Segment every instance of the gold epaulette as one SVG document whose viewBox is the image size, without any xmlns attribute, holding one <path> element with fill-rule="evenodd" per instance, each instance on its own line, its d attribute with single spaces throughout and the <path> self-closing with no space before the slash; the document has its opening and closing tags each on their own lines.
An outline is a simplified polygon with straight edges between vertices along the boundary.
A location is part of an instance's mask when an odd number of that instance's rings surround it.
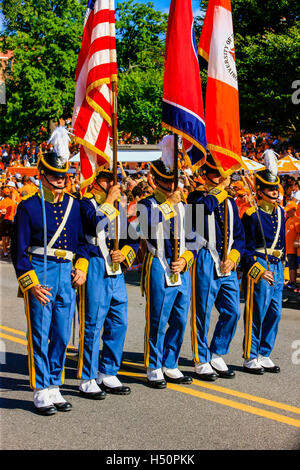
<svg viewBox="0 0 300 470">
<path fill-rule="evenodd" d="M 74 198 L 75 199 L 77 199 L 77 196 L 71 193 L 66 191 L 65 194 L 66 194 Z"/>
<path fill-rule="evenodd" d="M 21 198 L 22 201 L 26 200 L 36 195 L 36 193 L 32 194 L 28 194 L 22 197 Z"/>
<path fill-rule="evenodd" d="M 246 214 L 249 216 L 251 216 L 254 212 L 255 214 L 256 210 L 255 207 L 250 207 L 250 208 L 246 210 Z"/>
<path fill-rule="evenodd" d="M 92 193 L 88 192 L 87 192 L 82 196 L 87 198 L 89 199 L 92 199 L 94 197 Z"/>
</svg>

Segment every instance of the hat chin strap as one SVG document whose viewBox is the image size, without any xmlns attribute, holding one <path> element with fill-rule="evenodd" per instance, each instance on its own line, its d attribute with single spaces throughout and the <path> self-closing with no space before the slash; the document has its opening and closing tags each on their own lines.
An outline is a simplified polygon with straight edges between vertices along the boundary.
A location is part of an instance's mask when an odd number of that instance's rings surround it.
<svg viewBox="0 0 300 470">
<path fill-rule="evenodd" d="M 262 194 L 268 198 L 275 201 L 278 199 L 278 194 L 276 197 L 268 195 L 263 191 L 261 191 Z"/>
<path fill-rule="evenodd" d="M 47 183 L 55 189 L 65 189 L 67 185 L 67 179 L 66 175 L 64 176 L 63 177 L 65 181 L 65 183 L 63 187 L 59 187 L 54 185 L 54 184 L 49 181 L 46 175 L 46 173 L 43 173 L 44 178 L 46 179 Z"/>
<path fill-rule="evenodd" d="M 155 185 L 162 190 L 169 193 L 170 192 L 172 192 L 172 190 L 169 190 L 171 189 L 165 187 L 159 183 L 158 184 L 157 180 L 155 180 Z"/>
<path fill-rule="evenodd" d="M 205 176 L 212 184 L 217 185 L 219 184 L 215 182 L 214 182 L 206 173 Z"/>
<path fill-rule="evenodd" d="M 96 181 L 96 183 L 106 195 L 108 194 L 108 190 L 107 190 Z M 95 190 L 97 191 L 96 187 Z"/>
</svg>

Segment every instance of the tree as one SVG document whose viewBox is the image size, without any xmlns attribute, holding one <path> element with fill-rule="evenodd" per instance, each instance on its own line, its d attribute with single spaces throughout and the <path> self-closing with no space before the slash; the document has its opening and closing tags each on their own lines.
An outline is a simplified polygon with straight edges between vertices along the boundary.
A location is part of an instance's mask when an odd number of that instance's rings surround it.
<svg viewBox="0 0 300 470">
<path fill-rule="evenodd" d="M 299 0 L 236 0 L 232 0 L 233 23 L 235 36 L 235 48 L 239 87 L 241 127 L 251 130 L 268 130 L 272 132 L 291 134 L 295 136 L 299 131 L 298 107 L 292 102 L 292 85 L 294 81 L 300 78 L 299 48 L 300 44 L 299 19 Z M 207 0 L 203 3 L 207 5 Z"/>
<path fill-rule="evenodd" d="M 145 71 L 137 69 L 127 74 L 122 74 L 118 84 L 118 128 L 120 132 L 131 132 L 135 136 L 147 136 L 149 143 L 154 143 L 158 140 L 162 133 L 161 117 L 162 107 L 163 70 L 150 70 Z"/>
<path fill-rule="evenodd" d="M 133 4 L 132 0 L 117 3 L 116 14 L 116 29 L 117 49 L 118 67 L 119 71 L 129 71 L 133 68 L 139 67 L 145 69 L 163 66 L 164 48 L 165 35 L 167 27 L 168 15 L 164 14 L 154 9 L 153 3 Z"/>
<path fill-rule="evenodd" d="M 166 34 L 168 16 L 155 10 L 152 3 L 142 4 L 133 4 L 133 0 L 117 4 L 116 15 L 117 57 L 118 65 L 118 128 L 120 132 L 131 132 L 135 136 L 147 136 L 149 143 L 156 142 L 163 132 L 161 122 L 164 64 L 165 32 Z"/>
<path fill-rule="evenodd" d="M 47 125 L 50 119 L 57 119 L 62 116 L 69 116 L 72 112 L 75 89 L 75 73 L 78 54 L 81 45 L 84 15 L 86 7 L 86 1 L 70 0 L 0 0 L 5 20 L 4 29 L 1 35 L 1 47 L 14 51 L 12 71 L 7 75 L 6 86 L 7 103 L 5 117 L 2 121 L 0 133 L 0 140 L 15 144 L 26 135 L 36 139 L 39 134 L 41 124 Z"/>
</svg>

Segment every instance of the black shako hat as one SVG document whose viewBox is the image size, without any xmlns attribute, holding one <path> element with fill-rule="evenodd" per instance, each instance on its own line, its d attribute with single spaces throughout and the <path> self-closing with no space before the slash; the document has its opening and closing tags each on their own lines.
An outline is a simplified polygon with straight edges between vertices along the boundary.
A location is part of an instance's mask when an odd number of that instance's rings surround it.
<svg viewBox="0 0 300 470">
<path fill-rule="evenodd" d="M 69 163 L 55 152 L 48 152 L 41 155 L 38 160 L 37 165 L 39 171 L 41 175 L 44 174 L 48 174 L 56 176 L 60 176 L 65 177 L 67 172 L 69 168 Z"/>
</svg>

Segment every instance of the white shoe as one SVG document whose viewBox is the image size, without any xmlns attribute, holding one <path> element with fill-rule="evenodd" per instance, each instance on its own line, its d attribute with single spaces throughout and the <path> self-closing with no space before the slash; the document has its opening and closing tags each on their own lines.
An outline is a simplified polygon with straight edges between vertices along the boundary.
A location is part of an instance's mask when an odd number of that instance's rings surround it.
<svg viewBox="0 0 300 470">
<path fill-rule="evenodd" d="M 50 386 L 49 389 L 49 396 L 57 410 L 60 411 L 64 412 L 69 411 L 73 408 L 71 403 L 66 401 L 61 394 L 58 386 Z"/>
<path fill-rule="evenodd" d="M 225 362 L 222 357 L 214 353 L 212 353 L 211 359 L 210 363 L 212 367 L 213 367 L 218 371 L 224 372 L 228 371 L 228 368 Z"/>
<path fill-rule="evenodd" d="M 164 376 L 161 368 L 157 369 L 152 368 L 148 368 L 147 371 L 147 377 L 149 381 L 160 381 L 164 380 Z"/>
<path fill-rule="evenodd" d="M 119 379 L 115 376 L 101 373 L 99 371 L 98 376 L 98 377 L 96 380 L 97 384 L 99 385 L 103 383 L 106 387 L 113 388 L 121 387 L 123 386 Z"/>
<path fill-rule="evenodd" d="M 90 379 L 86 380 L 82 380 L 79 387 L 79 390 L 84 393 L 89 393 L 93 394 L 97 393 L 101 391 L 98 385 L 97 384 L 95 379 Z"/>
<path fill-rule="evenodd" d="M 250 373 L 258 375 L 262 375 L 264 372 L 264 370 L 260 363 L 259 363 L 257 358 L 253 358 L 255 359 L 248 360 L 244 360 L 243 367 L 244 367 L 244 371 L 246 371 Z"/>
<path fill-rule="evenodd" d="M 131 392 L 130 387 L 126 386 L 123 385 L 117 377 L 117 376 L 105 374 L 99 372 L 98 374 L 98 378 L 96 380 L 97 382 L 105 392 L 120 395 L 129 395 Z"/>
<path fill-rule="evenodd" d="M 215 381 L 218 377 L 217 373 L 213 370 L 209 362 L 205 362 L 207 363 L 196 363 L 195 366 L 195 373 L 198 375 L 199 379 L 207 381 Z"/>
<path fill-rule="evenodd" d="M 61 394 L 58 386 L 50 386 L 49 389 L 49 396 L 53 404 L 62 403 L 66 403 L 66 401 Z"/>
<path fill-rule="evenodd" d="M 177 368 L 172 369 L 164 367 L 163 368 L 163 373 L 168 377 L 172 379 L 178 379 L 183 377 L 184 376 L 182 372 Z"/>
<path fill-rule="evenodd" d="M 49 407 L 53 406 L 53 403 L 51 399 L 50 400 L 49 389 L 47 388 L 43 389 L 35 389 L 33 395 L 34 406 L 37 408 L 42 408 Z"/>
<path fill-rule="evenodd" d="M 195 366 L 195 370 L 196 374 L 201 375 L 207 375 L 214 374 L 214 371 L 211 366 L 209 362 L 205 362 L 207 363 L 196 363 Z"/>
<path fill-rule="evenodd" d="M 272 360 L 268 357 L 265 357 L 261 355 L 258 355 L 258 362 L 262 367 L 271 368 L 275 367 L 275 365 Z"/>
</svg>

